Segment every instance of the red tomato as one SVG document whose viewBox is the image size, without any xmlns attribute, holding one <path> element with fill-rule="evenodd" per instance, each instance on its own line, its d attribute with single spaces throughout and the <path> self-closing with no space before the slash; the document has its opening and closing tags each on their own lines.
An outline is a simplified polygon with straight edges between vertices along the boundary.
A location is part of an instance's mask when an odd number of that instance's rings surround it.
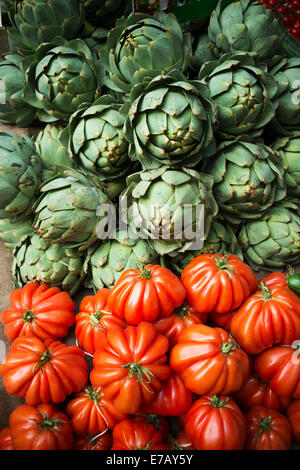
<svg viewBox="0 0 300 470">
<path fill-rule="evenodd" d="M 27 405 L 36 405 L 40 403 L 59 403 L 65 400 L 66 396 L 74 392 L 78 392 L 86 385 L 88 377 L 88 367 L 84 357 L 84 353 L 79 347 L 66 345 L 59 341 L 52 341 L 46 340 L 43 342 L 38 338 L 33 336 L 17 338 L 12 344 L 9 352 L 4 361 L 0 366 L 0 373 L 3 377 L 3 384 L 9 394 L 15 394 L 20 397 L 25 397 Z"/>
<path fill-rule="evenodd" d="M 82 391 L 76 394 L 74 398 L 68 403 L 66 410 L 67 414 L 71 417 L 71 425 L 74 433 L 80 436 L 84 436 L 88 434 L 92 435 L 96 435 L 114 427 L 116 423 L 127 418 L 127 415 L 118 411 L 115 407 L 112 402 L 104 397 L 103 391 L 100 387 L 96 390 L 91 385 Z"/>
<path fill-rule="evenodd" d="M 263 289 L 259 290 L 243 303 L 234 316 L 231 325 L 231 332 L 243 349 L 250 354 L 257 355 L 265 349 L 279 343 L 290 344 L 296 339 L 300 337 L 300 298 L 287 287 L 271 287 L 269 290 L 265 285 Z"/>
<path fill-rule="evenodd" d="M 235 394 L 235 399 L 242 409 L 246 410 L 254 406 L 263 406 L 267 408 L 271 408 L 280 411 L 280 410 L 284 411 L 290 403 L 290 398 L 286 397 L 279 397 L 270 387 L 268 382 L 261 380 L 258 376 L 254 375 L 249 378 L 241 390 Z"/>
<path fill-rule="evenodd" d="M 291 426 L 293 439 L 298 443 L 300 443 L 300 400 L 294 400 L 289 406 L 286 412 L 288 420 Z"/>
<path fill-rule="evenodd" d="M 208 312 L 226 313 L 237 308 L 256 290 L 256 279 L 254 273 L 250 267 L 244 263 L 236 255 L 206 254 L 195 257 L 183 271 L 181 276 L 181 280 L 186 290 L 189 303 L 200 312 Z"/>
<path fill-rule="evenodd" d="M 209 315 L 209 319 L 215 323 L 218 326 L 225 329 L 225 330 L 230 331 L 232 319 L 236 312 L 236 309 L 235 311 L 231 311 L 224 314 L 220 314 L 216 312 L 211 312 Z"/>
<path fill-rule="evenodd" d="M 8 450 L 14 450 L 14 447 L 11 434 L 10 427 L 4 427 L 0 432 L 0 449 L 1 451 Z"/>
<path fill-rule="evenodd" d="M 170 436 L 169 435 L 169 439 L 171 444 L 171 449 L 176 450 L 196 450 L 191 443 L 186 434 L 185 430 L 180 430 L 182 431 L 179 431 L 175 439 Z"/>
<path fill-rule="evenodd" d="M 166 450 L 170 447 L 163 442 L 164 436 L 154 428 L 156 427 L 149 424 L 128 419 L 121 422 L 116 425 L 113 431 L 113 443 L 112 450 Z"/>
<path fill-rule="evenodd" d="M 171 314 L 174 309 L 182 304 L 185 299 L 186 294 L 185 290 L 178 277 L 173 274 L 169 269 L 160 266 L 148 264 L 142 269 L 129 269 L 122 273 L 114 288 L 111 291 L 108 301 L 108 310 L 131 324 L 137 324 L 144 320 L 150 322 L 155 322 L 159 317 L 166 317 Z"/>
<path fill-rule="evenodd" d="M 108 431 L 98 437 L 89 435 L 84 437 L 78 437 L 75 439 L 74 450 L 110 450 L 112 445 L 112 436 L 111 432 Z"/>
<path fill-rule="evenodd" d="M 177 374 L 173 373 L 163 382 L 161 388 L 150 402 L 144 406 L 144 409 L 150 413 L 166 416 L 178 416 L 187 412 L 192 403 L 192 395 L 191 391 L 187 389 L 182 380 Z"/>
<path fill-rule="evenodd" d="M 125 329 L 114 329 L 106 332 L 106 343 L 101 350 L 96 351 L 94 358 L 94 367 L 90 376 L 91 383 L 96 387 L 102 386 L 105 397 L 113 401 L 117 409 L 124 413 L 135 414 L 142 404 L 152 400 L 155 394 L 162 386 L 161 381 L 166 380 L 170 373 L 170 368 L 167 364 L 168 339 L 162 335 L 158 334 L 153 324 L 146 322 L 142 322 L 137 327 L 130 326 Z"/>
<path fill-rule="evenodd" d="M 185 430 L 188 438 L 194 447 L 198 450 L 239 450 L 243 448 L 246 435 L 246 420 L 243 414 L 232 398 L 228 396 L 219 396 L 210 394 L 203 396 L 196 401 L 194 403 L 188 412 L 185 419 Z"/>
<path fill-rule="evenodd" d="M 257 286 L 260 290 L 260 284 L 263 282 L 268 288 L 273 287 L 286 287 L 287 285 L 287 279 L 285 274 L 281 272 L 272 272 L 257 282 Z"/>
<path fill-rule="evenodd" d="M 10 414 L 9 422 L 15 450 L 70 450 L 73 446 L 73 436 L 70 424 L 68 422 L 68 417 L 51 404 L 42 404 L 38 406 L 21 405 Z"/>
<path fill-rule="evenodd" d="M 230 394 L 239 390 L 248 378 L 250 374 L 250 364 L 249 359 L 246 353 L 242 351 L 236 342 L 224 329 L 218 328 L 214 328 L 204 325 L 196 325 L 184 330 L 177 345 L 172 348 L 170 354 L 170 366 L 183 380 L 187 388 L 199 395 L 203 395 L 209 393 L 215 393 Z"/>
<path fill-rule="evenodd" d="M 263 380 L 268 381 L 271 389 L 279 396 L 300 399 L 300 341 L 295 341 L 295 344 L 291 345 L 280 345 L 266 350 L 256 357 L 254 364 L 254 372 Z"/>
<path fill-rule="evenodd" d="M 105 334 L 106 330 L 116 327 L 126 328 L 126 322 L 120 318 L 110 313 L 107 309 L 107 301 L 110 291 L 109 289 L 103 288 L 98 291 L 95 296 L 85 296 L 81 302 L 79 309 L 81 310 L 75 317 L 76 325 L 75 334 L 79 344 L 86 352 L 93 355 L 95 351 L 101 347 L 105 338 Z"/>
<path fill-rule="evenodd" d="M 26 285 L 21 289 L 15 289 L 10 295 L 10 307 L 2 311 L 1 320 L 5 327 L 5 334 L 11 342 L 18 337 L 27 336 L 36 336 L 43 340 L 47 338 L 57 338 L 66 336 L 70 327 L 73 326 L 75 318 L 74 313 L 74 304 L 69 294 L 60 290 L 57 286 L 49 288 L 46 284 L 39 284 L 35 282 Z"/>
<path fill-rule="evenodd" d="M 245 445 L 245 449 L 250 450 L 288 450 L 291 446 L 291 427 L 286 417 L 277 411 L 272 409 L 261 406 L 254 406 L 248 410 L 245 414 L 247 421 L 247 435 Z"/>
<path fill-rule="evenodd" d="M 140 421 L 145 423 L 150 424 L 155 427 L 156 430 L 165 436 L 167 436 L 169 431 L 169 425 L 167 420 L 166 417 L 157 415 L 158 414 L 150 413 L 146 412 L 148 411 L 138 410 L 137 413 L 131 418 L 135 421 Z"/>
<path fill-rule="evenodd" d="M 165 335 L 169 340 L 170 346 L 177 344 L 179 338 L 183 330 L 186 328 L 200 323 L 201 324 L 206 322 L 207 318 L 207 314 L 200 313 L 198 312 L 186 302 L 181 306 L 179 307 L 172 313 L 168 317 L 159 319 L 155 324 L 157 331 L 161 334 Z"/>
</svg>

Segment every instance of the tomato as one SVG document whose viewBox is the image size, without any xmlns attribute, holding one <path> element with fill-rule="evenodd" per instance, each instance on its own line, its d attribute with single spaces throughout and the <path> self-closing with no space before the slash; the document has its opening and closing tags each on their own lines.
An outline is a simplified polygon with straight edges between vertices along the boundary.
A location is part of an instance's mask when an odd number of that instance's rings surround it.
<svg viewBox="0 0 300 470">
<path fill-rule="evenodd" d="M 166 336 L 169 340 L 170 346 L 172 346 L 176 344 L 183 330 L 188 327 L 197 324 L 201 323 L 205 323 L 207 319 L 207 314 L 198 312 L 185 301 L 184 304 L 176 309 L 173 313 L 167 317 L 159 319 L 155 324 L 155 326 L 158 332 Z"/>
<path fill-rule="evenodd" d="M 300 443 L 300 400 L 294 400 L 289 406 L 286 412 L 287 417 L 292 429 L 292 432 L 293 440 L 299 443 Z"/>
<path fill-rule="evenodd" d="M 136 414 L 131 417 L 135 421 L 140 421 L 154 426 L 156 430 L 165 436 L 167 436 L 169 431 L 169 424 L 166 417 L 157 415 L 158 414 L 152 413 L 148 413 L 147 411 L 139 410 L 138 410 Z"/>
<path fill-rule="evenodd" d="M 10 427 L 4 427 L 0 432 L 0 449 L 1 451 L 8 450 L 14 450 L 14 447 L 12 439 Z"/>
<path fill-rule="evenodd" d="M 125 330 L 120 328 L 106 331 L 106 344 L 94 354 L 94 367 L 90 376 L 91 382 L 95 388 L 102 386 L 106 398 L 113 400 L 116 407 L 120 412 L 135 414 L 142 404 L 152 400 L 155 394 L 162 386 L 161 381 L 166 380 L 170 373 L 170 368 L 167 364 L 168 339 L 164 336 L 157 333 L 154 325 L 148 322 L 142 322 L 137 326 L 128 326 Z"/>
<path fill-rule="evenodd" d="M 150 424 L 144 422 L 127 419 L 121 422 L 116 425 L 113 431 L 113 443 L 112 450 L 166 450 L 169 448 L 167 444 L 163 442 L 164 436 L 159 432 Z"/>
<path fill-rule="evenodd" d="M 68 422 L 68 417 L 57 409 L 53 404 L 41 404 L 37 406 L 21 405 L 12 412 L 9 418 L 9 422 L 15 450 L 71 450 L 73 446 L 73 435 L 70 424 Z"/>
<path fill-rule="evenodd" d="M 118 411 L 114 406 L 112 402 L 104 397 L 103 391 L 100 387 L 96 390 L 92 386 L 88 386 L 82 391 L 76 394 L 74 398 L 67 404 L 66 412 L 71 418 L 71 425 L 74 433 L 80 436 L 84 436 L 88 434 L 95 435 L 104 432 L 108 429 L 113 429 L 116 423 L 127 418 L 127 415 Z"/>
<path fill-rule="evenodd" d="M 25 397 L 25 400 L 28 405 L 36 405 L 40 403 L 59 403 L 65 400 L 66 396 L 74 392 L 78 392 L 86 385 L 88 377 L 88 366 L 84 357 L 84 353 L 79 347 L 66 345 L 59 341 L 51 341 L 47 340 L 43 341 L 33 336 L 17 338 L 12 344 L 9 352 L 4 361 L 0 366 L 0 373 L 3 377 L 3 384 L 9 394 L 15 394 L 20 397 Z"/>
<path fill-rule="evenodd" d="M 216 312 L 211 312 L 209 315 L 209 319 L 215 323 L 218 326 L 225 329 L 225 330 L 230 331 L 232 319 L 236 312 L 236 310 L 232 311 L 231 311 L 224 314 L 220 314 Z"/>
<path fill-rule="evenodd" d="M 111 432 L 108 431 L 103 434 L 99 436 L 94 436 L 90 435 L 83 437 L 77 437 L 75 440 L 74 446 L 73 450 L 110 450 L 112 445 L 112 436 Z"/>
<path fill-rule="evenodd" d="M 291 446 L 291 427 L 286 417 L 282 414 L 275 410 L 261 406 L 254 406 L 248 410 L 245 414 L 247 421 L 247 435 L 245 445 L 245 449 L 250 450 L 288 450 Z"/>
<path fill-rule="evenodd" d="M 232 398 L 224 395 L 220 396 L 211 394 L 203 396 L 196 401 L 194 403 L 186 415 L 185 420 L 185 429 L 187 437 L 197 450 L 239 450 L 243 448 L 246 435 L 246 420 L 243 414 Z"/>
<path fill-rule="evenodd" d="M 95 351 L 101 347 L 105 338 L 105 334 L 106 330 L 116 327 L 116 326 L 124 328 L 126 327 L 126 322 L 120 318 L 110 313 L 107 309 L 107 301 L 110 291 L 109 289 L 103 288 L 97 292 L 95 296 L 85 296 L 81 302 L 79 308 L 80 312 L 75 317 L 76 324 L 75 335 L 80 346 L 87 352 L 93 355 Z"/>
<path fill-rule="evenodd" d="M 289 404 L 291 400 L 287 397 L 279 397 L 270 387 L 268 382 L 261 380 L 257 375 L 252 375 L 240 391 L 235 394 L 235 399 L 242 409 L 246 410 L 252 407 L 257 405 L 278 410 L 285 410 Z"/>
<path fill-rule="evenodd" d="M 260 284 L 263 282 L 268 288 L 273 287 L 286 287 L 287 285 L 287 279 L 285 274 L 281 272 L 272 272 L 257 282 L 257 286 L 259 290 L 260 288 Z"/>
<path fill-rule="evenodd" d="M 263 352 L 255 358 L 254 365 L 254 371 L 262 379 L 268 381 L 271 389 L 279 396 L 300 399 L 300 345 L 298 340 L 292 345 L 285 345 L 275 346 Z"/>
<path fill-rule="evenodd" d="M 265 349 L 279 343 L 290 344 L 296 339 L 300 337 L 300 299 L 287 287 L 269 287 L 264 286 L 244 302 L 233 317 L 231 325 L 231 333 L 236 339 L 242 348 L 249 354 L 257 355 Z"/>
<path fill-rule="evenodd" d="M 239 390 L 248 378 L 250 374 L 250 364 L 249 359 L 246 353 L 242 351 L 236 342 L 224 329 L 218 328 L 213 328 L 206 325 L 196 325 L 184 330 L 177 345 L 172 348 L 170 354 L 170 366 L 183 380 L 188 389 L 199 395 L 203 395 L 209 393 L 215 393 L 230 394 Z"/>
<path fill-rule="evenodd" d="M 169 439 L 171 444 L 171 449 L 176 450 L 197 450 L 193 446 L 188 438 L 184 429 L 177 433 L 177 435 L 175 439 L 170 436 L 169 435 Z"/>
<path fill-rule="evenodd" d="M 18 337 L 27 336 L 36 336 L 43 340 L 47 338 L 57 338 L 66 336 L 70 327 L 73 326 L 75 320 L 74 311 L 74 304 L 69 294 L 60 290 L 57 286 L 49 288 L 46 284 L 39 284 L 34 282 L 26 285 L 21 289 L 15 289 L 10 295 L 10 305 L 8 309 L 2 311 L 1 320 L 5 327 L 5 334 L 11 342 Z"/>
<path fill-rule="evenodd" d="M 137 324 L 144 320 L 150 322 L 155 322 L 160 317 L 166 317 L 172 313 L 175 308 L 180 306 L 185 299 L 186 294 L 185 290 L 178 277 L 166 268 L 156 265 L 147 264 L 143 269 L 129 269 L 123 272 L 113 289 L 111 291 L 108 300 L 108 310 L 119 317 L 124 319 L 130 324 Z"/>
<path fill-rule="evenodd" d="M 183 271 L 181 276 L 181 280 L 186 290 L 189 303 L 200 312 L 208 312 L 226 313 L 239 307 L 245 299 L 247 299 L 256 288 L 256 280 L 255 275 L 251 268 L 240 260 L 236 255 L 207 254 L 198 256 L 188 264 Z"/>
</svg>

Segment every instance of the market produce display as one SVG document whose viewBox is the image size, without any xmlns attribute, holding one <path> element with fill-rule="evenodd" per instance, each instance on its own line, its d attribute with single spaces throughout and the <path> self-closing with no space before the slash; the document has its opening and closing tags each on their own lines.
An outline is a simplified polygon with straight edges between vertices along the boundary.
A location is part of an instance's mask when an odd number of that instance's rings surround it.
<svg viewBox="0 0 300 470">
<path fill-rule="evenodd" d="M 130 1 L 62 0 L 5 1 L 5 19 L 10 51 L 0 59 L 0 124 L 36 127 L 33 137 L 0 130 L 0 239 L 13 256 L 12 277 L 15 287 L 0 318 L 10 349 L 0 365 L 0 373 L 6 393 L 22 400 L 0 432 L 0 450 L 287 450 L 300 441 L 300 276 L 292 271 L 300 261 L 300 88 L 299 1 L 220 0 L 209 18 L 187 22 L 170 11 L 142 11 Z M 262 280 L 256 275 L 259 270 L 270 271 Z"/>
</svg>

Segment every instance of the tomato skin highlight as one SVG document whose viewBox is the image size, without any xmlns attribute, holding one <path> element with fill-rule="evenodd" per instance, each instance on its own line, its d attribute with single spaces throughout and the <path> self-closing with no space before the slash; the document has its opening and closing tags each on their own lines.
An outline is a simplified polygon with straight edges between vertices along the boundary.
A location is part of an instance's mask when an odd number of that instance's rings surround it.
<svg viewBox="0 0 300 470">
<path fill-rule="evenodd" d="M 8 450 L 14 450 L 14 447 L 12 439 L 11 431 L 9 426 L 4 428 L 0 431 L 0 449 L 1 451 Z"/>
<path fill-rule="evenodd" d="M 159 432 L 150 424 L 144 422 L 127 419 L 117 424 L 113 431 L 113 443 L 112 450 L 169 450 L 168 444 L 164 443 L 164 436 Z"/>
</svg>

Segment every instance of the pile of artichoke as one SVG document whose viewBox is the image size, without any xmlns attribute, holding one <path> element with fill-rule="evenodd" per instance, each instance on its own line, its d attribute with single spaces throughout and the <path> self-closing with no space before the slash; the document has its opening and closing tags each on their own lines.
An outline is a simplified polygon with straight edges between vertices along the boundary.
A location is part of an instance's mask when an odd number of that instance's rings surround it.
<svg viewBox="0 0 300 470">
<path fill-rule="evenodd" d="M 209 18 L 197 26 L 179 22 L 173 14 L 157 11 L 152 15 L 132 11 L 131 0 L 24 0 L 7 2 L 6 11 L 9 22 L 7 29 L 10 51 L 0 62 L 1 105 L 0 122 L 21 127 L 36 126 L 39 130 L 33 138 L 0 131 L 0 238 L 13 254 L 13 277 L 17 287 L 35 279 L 74 293 L 82 285 L 96 289 L 113 286 L 125 269 L 136 268 L 145 263 L 160 263 L 179 273 L 199 253 L 223 252 L 237 254 L 255 269 L 278 270 L 300 262 L 300 57 L 287 57 L 281 46 L 279 21 L 265 5 L 255 0 L 233 1 L 225 6 L 221 0 Z"/>
</svg>

